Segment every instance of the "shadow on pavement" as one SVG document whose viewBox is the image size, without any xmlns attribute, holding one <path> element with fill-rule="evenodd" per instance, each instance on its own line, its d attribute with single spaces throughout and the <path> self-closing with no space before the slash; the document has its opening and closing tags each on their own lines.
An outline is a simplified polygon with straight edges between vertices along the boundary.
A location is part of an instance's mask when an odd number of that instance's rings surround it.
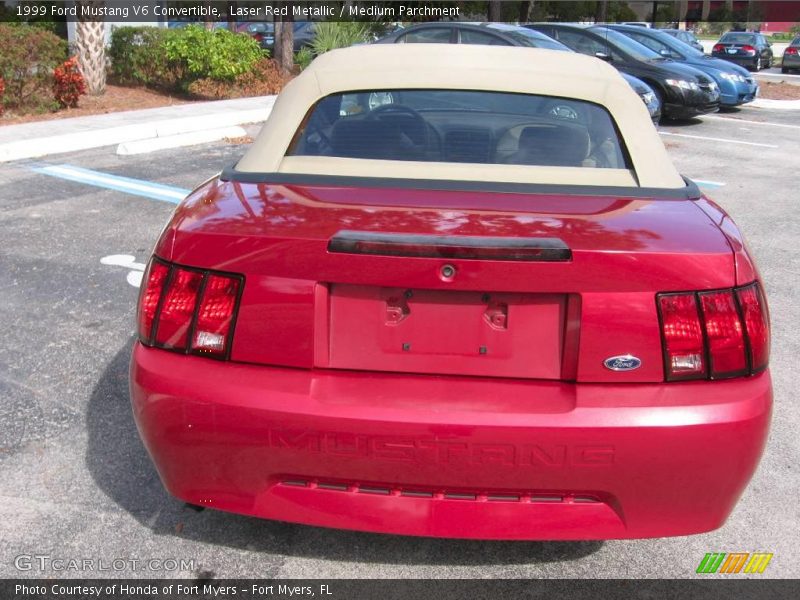
<svg viewBox="0 0 800 600">
<path fill-rule="evenodd" d="M 574 560 L 598 551 L 604 542 L 512 542 L 448 540 L 372 534 L 311 527 L 264 520 L 210 510 L 198 513 L 166 493 L 138 435 L 130 407 L 128 391 L 128 364 L 133 341 L 131 340 L 116 354 L 94 388 L 87 412 L 88 445 L 86 461 L 88 468 L 99 488 L 140 523 L 159 536 L 173 536 L 202 543 L 277 555 L 344 561 L 417 565 L 472 565 L 517 564 Z"/>
</svg>

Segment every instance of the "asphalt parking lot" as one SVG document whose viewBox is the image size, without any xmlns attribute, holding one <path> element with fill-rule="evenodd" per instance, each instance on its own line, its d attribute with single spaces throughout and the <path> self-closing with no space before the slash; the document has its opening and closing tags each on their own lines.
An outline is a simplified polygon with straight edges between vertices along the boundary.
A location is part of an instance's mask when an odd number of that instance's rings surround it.
<svg viewBox="0 0 800 600">
<path fill-rule="evenodd" d="M 798 199 L 800 112 L 746 108 L 660 128 L 673 159 L 684 174 L 702 181 L 708 194 L 730 212 L 746 234 L 767 286 L 773 326 L 772 367 L 776 402 L 770 439 L 759 470 L 726 525 L 713 533 L 689 537 L 638 541 L 517 543 L 420 539 L 337 531 L 272 522 L 212 511 L 196 512 L 167 496 L 137 435 L 128 400 L 127 365 L 133 337 L 137 274 L 180 194 L 236 160 L 244 146 L 219 143 L 135 156 L 118 156 L 108 148 L 0 165 L 0 321 L 3 325 L 0 352 L 0 577 L 170 577 L 587 577 L 692 577 L 705 552 L 774 552 L 774 557 L 763 577 L 800 577 L 798 480 L 800 407 L 793 393 L 800 342 L 800 301 L 796 292 L 800 275 Z M 128 561 L 122 570 L 64 571 L 17 557 L 36 555 L 59 559 L 93 559 L 111 566 L 116 558 Z M 187 561 L 177 570 L 133 568 L 131 558 Z M 143 180 L 135 196 L 130 182 L 107 175 Z"/>
</svg>

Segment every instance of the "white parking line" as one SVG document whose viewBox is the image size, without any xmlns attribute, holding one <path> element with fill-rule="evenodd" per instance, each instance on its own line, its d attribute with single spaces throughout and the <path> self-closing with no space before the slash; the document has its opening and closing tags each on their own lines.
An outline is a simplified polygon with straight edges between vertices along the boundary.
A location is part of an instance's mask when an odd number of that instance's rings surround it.
<svg viewBox="0 0 800 600">
<path fill-rule="evenodd" d="M 775 148 L 780 147 L 776 145 L 759 143 L 712 137 L 683 134 L 661 131 L 658 132 L 663 135 L 695 139 L 744 145 L 760 147 Z"/>
<path fill-rule="evenodd" d="M 130 269 L 126 276 L 126 281 L 133 287 L 140 288 L 143 276 L 143 272 L 147 265 L 135 261 L 135 257 L 131 255 L 110 255 L 100 258 L 101 264 L 107 265 L 118 266 Z"/>
<path fill-rule="evenodd" d="M 703 119 L 723 120 L 735 123 L 742 123 L 759 125 L 779 127 L 794 129 L 800 129 L 800 125 L 793 125 L 777 123 L 757 121 L 735 118 L 717 116 L 713 115 L 704 115 Z"/>
</svg>

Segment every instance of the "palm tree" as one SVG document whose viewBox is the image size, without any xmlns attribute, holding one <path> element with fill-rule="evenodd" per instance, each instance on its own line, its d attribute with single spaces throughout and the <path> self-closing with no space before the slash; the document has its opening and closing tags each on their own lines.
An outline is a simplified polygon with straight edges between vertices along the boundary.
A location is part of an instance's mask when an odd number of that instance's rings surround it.
<svg viewBox="0 0 800 600">
<path fill-rule="evenodd" d="M 89 20 L 93 17 L 81 17 L 83 7 L 101 7 L 105 4 L 104 0 L 75 0 L 78 11 L 78 20 L 76 24 L 76 40 L 78 65 L 87 87 L 87 92 L 91 95 L 99 95 L 104 94 L 106 83 L 105 30 L 105 22 L 101 20 Z"/>
<path fill-rule="evenodd" d="M 293 23 L 293 17 L 290 9 L 288 15 L 275 18 L 274 25 L 274 59 L 276 60 L 281 71 L 286 74 L 291 72 L 294 66 L 294 55 L 293 51 L 294 45 L 293 36 L 294 32 Z M 277 7 L 280 8 L 283 2 L 276 2 Z"/>
</svg>

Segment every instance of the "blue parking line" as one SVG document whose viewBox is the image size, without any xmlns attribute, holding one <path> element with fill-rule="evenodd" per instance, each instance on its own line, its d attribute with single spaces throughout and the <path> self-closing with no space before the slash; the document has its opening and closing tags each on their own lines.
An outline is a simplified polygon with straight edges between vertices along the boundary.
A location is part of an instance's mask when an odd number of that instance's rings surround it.
<svg viewBox="0 0 800 600">
<path fill-rule="evenodd" d="M 725 185 L 725 183 L 721 182 L 710 181 L 695 179 L 693 180 L 699 187 L 709 189 L 714 189 L 719 188 Z"/>
<path fill-rule="evenodd" d="M 50 176 L 147 198 L 177 204 L 189 194 L 191 190 L 175 187 L 143 180 L 119 176 L 65 164 L 32 167 L 33 171 Z"/>
</svg>

